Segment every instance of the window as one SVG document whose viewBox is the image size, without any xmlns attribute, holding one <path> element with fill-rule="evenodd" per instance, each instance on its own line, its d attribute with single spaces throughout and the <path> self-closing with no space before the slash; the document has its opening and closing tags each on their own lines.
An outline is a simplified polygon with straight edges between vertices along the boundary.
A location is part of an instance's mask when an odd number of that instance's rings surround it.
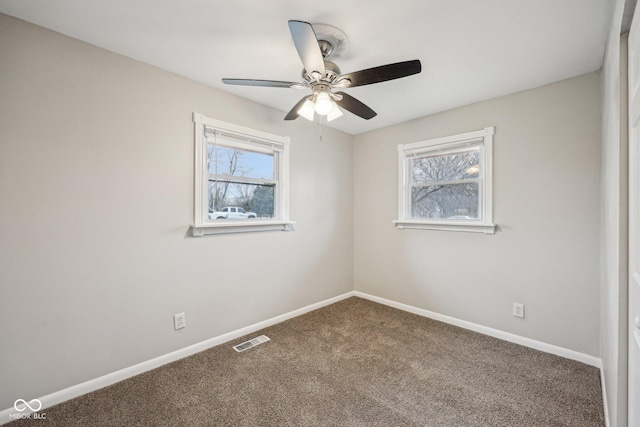
<svg viewBox="0 0 640 427">
<path fill-rule="evenodd" d="M 288 208 L 288 154 L 289 138 L 275 135 L 207 118 L 200 114 L 194 113 L 195 133 L 195 171 L 194 222 L 191 233 L 195 236 L 207 234 L 276 230 L 290 230 L 293 222 L 289 221 Z"/>
<path fill-rule="evenodd" d="M 398 228 L 435 229 L 440 230 L 482 232 L 490 234 L 495 233 L 495 226 L 492 222 L 492 148 L 494 128 L 489 127 L 479 131 L 398 146 L 399 158 L 398 211 L 398 220 L 394 221 Z"/>
</svg>

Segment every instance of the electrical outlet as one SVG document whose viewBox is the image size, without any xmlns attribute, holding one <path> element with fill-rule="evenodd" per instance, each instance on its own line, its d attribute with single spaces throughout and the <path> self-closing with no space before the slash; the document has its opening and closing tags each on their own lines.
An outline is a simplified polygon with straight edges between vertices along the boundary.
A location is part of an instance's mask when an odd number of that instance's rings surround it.
<svg viewBox="0 0 640 427">
<path fill-rule="evenodd" d="M 186 320 L 185 313 L 181 313 L 174 315 L 174 329 L 177 330 L 181 329 L 186 327 Z"/>
<path fill-rule="evenodd" d="M 513 305 L 513 316 L 515 317 L 524 318 L 524 304 L 514 302 Z"/>
</svg>

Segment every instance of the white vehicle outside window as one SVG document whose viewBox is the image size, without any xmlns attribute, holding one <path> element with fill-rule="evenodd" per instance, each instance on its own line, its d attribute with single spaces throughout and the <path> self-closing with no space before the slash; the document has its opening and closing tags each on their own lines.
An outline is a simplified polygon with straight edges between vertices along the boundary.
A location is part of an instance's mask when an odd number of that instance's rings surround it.
<svg viewBox="0 0 640 427">
<path fill-rule="evenodd" d="M 224 207 L 221 211 L 217 211 L 209 212 L 209 219 L 248 219 L 257 218 L 257 214 L 253 212 L 246 212 L 243 208 L 239 207 Z"/>
</svg>

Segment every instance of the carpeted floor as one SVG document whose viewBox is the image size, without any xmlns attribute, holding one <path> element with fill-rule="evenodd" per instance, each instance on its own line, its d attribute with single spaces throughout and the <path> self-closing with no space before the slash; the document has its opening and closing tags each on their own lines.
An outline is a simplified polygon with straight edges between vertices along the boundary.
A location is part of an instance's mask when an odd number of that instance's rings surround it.
<svg viewBox="0 0 640 427">
<path fill-rule="evenodd" d="M 45 410 L 47 420 L 18 420 L 8 426 L 276 426 L 466 426 L 581 426 L 604 426 L 599 370 L 587 365 L 531 349 L 353 297 L 192 356 Z M 272 340 L 241 353 L 233 350 L 231 346 L 263 334 Z"/>
</svg>

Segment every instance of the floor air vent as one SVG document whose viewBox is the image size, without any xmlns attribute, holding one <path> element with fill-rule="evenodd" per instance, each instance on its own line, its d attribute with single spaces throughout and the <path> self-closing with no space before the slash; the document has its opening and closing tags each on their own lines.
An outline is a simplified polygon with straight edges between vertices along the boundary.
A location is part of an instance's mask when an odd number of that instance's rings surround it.
<svg viewBox="0 0 640 427">
<path fill-rule="evenodd" d="M 263 335 L 260 336 L 245 342 L 237 345 L 232 348 L 238 352 L 242 352 L 248 349 L 256 346 L 270 340 L 267 336 Z"/>
</svg>

